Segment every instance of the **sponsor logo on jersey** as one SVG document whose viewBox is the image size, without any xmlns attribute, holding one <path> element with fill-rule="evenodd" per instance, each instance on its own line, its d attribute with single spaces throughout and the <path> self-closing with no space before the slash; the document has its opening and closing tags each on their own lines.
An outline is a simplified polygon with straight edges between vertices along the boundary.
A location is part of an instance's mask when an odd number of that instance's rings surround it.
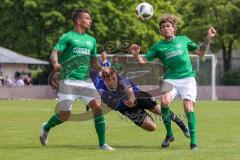
<svg viewBox="0 0 240 160">
<path fill-rule="evenodd" d="M 75 47 L 73 49 L 73 53 L 78 54 L 86 55 L 90 55 L 90 49 L 85 48 L 81 48 Z"/>
<path fill-rule="evenodd" d="M 184 53 L 183 50 L 176 50 L 166 53 L 166 59 L 167 59 L 177 56 L 182 55 Z"/>
</svg>

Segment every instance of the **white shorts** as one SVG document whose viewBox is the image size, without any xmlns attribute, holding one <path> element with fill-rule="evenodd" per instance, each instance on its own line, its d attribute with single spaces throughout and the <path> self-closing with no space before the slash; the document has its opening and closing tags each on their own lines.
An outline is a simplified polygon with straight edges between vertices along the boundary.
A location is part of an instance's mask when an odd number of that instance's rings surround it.
<svg viewBox="0 0 240 160">
<path fill-rule="evenodd" d="M 67 100 L 71 102 L 76 101 L 74 100 L 79 99 L 81 100 L 86 104 L 87 104 L 94 99 L 99 98 L 98 95 L 97 90 L 96 90 L 94 85 L 91 81 L 73 80 L 60 80 L 59 85 L 59 95 L 58 93 L 59 98 L 58 99 L 59 103 L 63 102 L 63 101 Z M 59 110 L 64 111 L 70 111 L 72 108 L 72 103 L 64 103 L 64 105 L 59 105 Z"/>
<path fill-rule="evenodd" d="M 176 79 L 166 79 L 163 81 L 167 81 L 167 82 L 172 84 L 173 85 L 173 89 L 170 92 L 171 96 L 172 94 L 172 99 L 178 98 L 191 100 L 192 101 L 195 103 L 197 94 L 197 90 L 196 81 L 194 77 L 188 77 L 190 78 Z"/>
</svg>

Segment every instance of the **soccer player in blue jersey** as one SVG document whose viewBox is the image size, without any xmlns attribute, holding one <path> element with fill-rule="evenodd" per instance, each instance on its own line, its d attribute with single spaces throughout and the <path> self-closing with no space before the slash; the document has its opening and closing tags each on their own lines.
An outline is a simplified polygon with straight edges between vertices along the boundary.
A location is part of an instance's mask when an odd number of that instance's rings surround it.
<svg viewBox="0 0 240 160">
<path fill-rule="evenodd" d="M 157 115 L 161 116 L 161 110 L 160 106 L 156 101 L 154 97 L 147 93 L 139 89 L 139 86 L 128 80 L 117 75 L 116 71 L 114 67 L 106 67 L 108 68 L 103 68 L 101 72 L 95 71 L 91 71 L 91 78 L 93 82 L 101 97 L 102 102 L 104 102 L 109 107 L 113 110 L 118 111 L 123 115 L 127 117 L 132 121 L 138 126 L 148 131 L 155 131 L 156 125 L 153 120 L 151 116 L 145 111 L 146 109 Z M 171 111 L 170 114 L 173 121 L 181 128 L 184 133 L 186 137 L 190 137 L 188 129 L 181 119 L 178 117 Z"/>
<path fill-rule="evenodd" d="M 102 66 L 106 67 L 110 67 L 111 65 L 111 63 L 109 59 L 108 60 L 108 55 L 107 51 L 101 51 L 101 59 L 99 59 L 99 64 Z"/>
<path fill-rule="evenodd" d="M 101 60 L 100 58 L 98 62 L 100 66 L 105 67 L 110 67 L 111 65 L 111 63 L 109 59 L 108 60 L 108 55 L 107 51 L 104 51 L 104 50 L 100 52 L 101 54 Z M 87 104 L 86 107 L 86 111 L 89 111 L 90 108 Z"/>
</svg>

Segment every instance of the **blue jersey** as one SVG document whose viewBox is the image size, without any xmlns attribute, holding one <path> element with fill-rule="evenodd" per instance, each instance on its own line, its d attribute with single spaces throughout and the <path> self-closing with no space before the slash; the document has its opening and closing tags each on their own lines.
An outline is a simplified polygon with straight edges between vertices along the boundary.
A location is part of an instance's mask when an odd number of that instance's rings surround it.
<svg viewBox="0 0 240 160">
<path fill-rule="evenodd" d="M 101 60 L 99 60 L 99 64 L 104 67 L 110 67 L 111 66 L 111 62 L 107 59 L 106 63 L 102 63 L 104 62 Z"/>
<path fill-rule="evenodd" d="M 126 93 L 126 89 L 129 87 L 132 87 L 133 91 L 134 91 L 135 95 L 139 92 L 139 86 L 135 84 L 129 80 L 123 78 L 119 76 L 117 76 L 117 89 L 113 91 L 108 89 L 105 84 L 102 78 L 102 77 L 99 76 L 98 72 L 94 71 L 91 71 L 91 78 L 95 86 L 101 97 L 101 100 L 111 108 L 114 110 L 121 110 L 126 108 L 127 107 L 124 103 L 124 100 L 128 100 L 128 97 Z"/>
</svg>

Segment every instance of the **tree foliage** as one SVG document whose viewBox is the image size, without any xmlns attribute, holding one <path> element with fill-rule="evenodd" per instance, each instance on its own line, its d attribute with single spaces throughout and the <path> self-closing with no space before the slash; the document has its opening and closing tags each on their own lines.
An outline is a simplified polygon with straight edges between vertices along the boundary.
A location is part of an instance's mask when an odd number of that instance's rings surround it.
<svg viewBox="0 0 240 160">
<path fill-rule="evenodd" d="M 240 28 L 237 22 L 240 18 L 240 1 L 234 0 L 207 0 L 203 1 L 199 0 L 194 1 L 182 0 L 179 5 L 177 10 L 182 16 L 184 23 L 182 30 L 183 33 L 190 35 L 194 39 L 199 41 L 203 41 L 207 34 L 207 30 L 210 26 L 214 26 L 218 33 L 217 37 L 213 40 L 214 42 L 212 46 L 213 50 L 216 51 L 221 50 L 223 56 L 224 62 L 224 70 L 227 71 L 231 68 L 231 64 L 232 52 L 233 48 L 239 48 Z"/>
<path fill-rule="evenodd" d="M 131 1 L 133 0 L 87 0 L 83 1 L 75 0 L 62 1 L 56 0 L 0 0 L 0 45 L 26 55 L 33 57 L 44 59 L 48 59 L 49 53 L 61 34 L 73 28 L 71 17 L 73 11 L 80 8 L 87 8 L 91 13 L 93 20 L 93 24 L 89 33 L 96 37 L 98 44 L 98 48 L 101 49 L 108 44 L 113 44 L 109 48 L 113 51 L 120 51 L 122 47 L 126 49 L 129 43 L 124 46 L 126 40 L 131 43 L 137 43 L 141 45 L 144 52 L 150 46 L 161 38 L 159 35 L 158 16 L 165 13 L 171 13 L 183 17 L 178 29 L 178 34 L 185 34 L 197 42 L 202 42 L 206 34 L 207 28 L 212 25 L 217 28 L 218 32 L 217 38 L 215 38 L 213 48 L 216 50 L 222 50 L 223 56 L 225 58 L 226 70 L 228 69 L 231 57 L 232 49 L 238 47 L 240 28 L 237 22 L 240 18 L 240 2 L 237 0 L 198 0 L 194 1 L 182 0 L 149 0 L 148 2 L 153 5 L 155 12 L 154 16 L 151 20 L 144 22 L 137 18 L 135 14 L 135 8 L 141 0 Z"/>
<path fill-rule="evenodd" d="M 89 33 L 96 37 L 98 42 L 98 47 L 102 48 L 107 42 L 112 41 L 116 46 L 123 40 L 127 40 L 141 44 L 146 51 L 147 46 L 152 45 L 155 41 L 159 39 L 157 34 L 158 30 L 157 20 L 157 16 L 146 22 L 139 20 L 135 15 L 135 7 L 140 2 L 119 0 L 108 0 L 104 2 L 100 0 L 91 0 L 84 1 L 72 0 L 66 1 L 50 0 L 0 0 L 1 4 L 0 9 L 0 25 L 4 27 L 0 27 L 0 45 L 26 55 L 43 59 L 47 59 L 50 51 L 60 36 L 62 34 L 73 28 L 71 17 L 73 11 L 80 8 L 88 8 L 93 18 L 93 25 Z M 156 9 L 156 14 L 158 11 L 165 12 L 167 8 L 173 10 L 169 3 L 165 3 L 164 1 L 151 0 L 150 3 L 157 4 L 153 6 L 163 6 Z"/>
</svg>

